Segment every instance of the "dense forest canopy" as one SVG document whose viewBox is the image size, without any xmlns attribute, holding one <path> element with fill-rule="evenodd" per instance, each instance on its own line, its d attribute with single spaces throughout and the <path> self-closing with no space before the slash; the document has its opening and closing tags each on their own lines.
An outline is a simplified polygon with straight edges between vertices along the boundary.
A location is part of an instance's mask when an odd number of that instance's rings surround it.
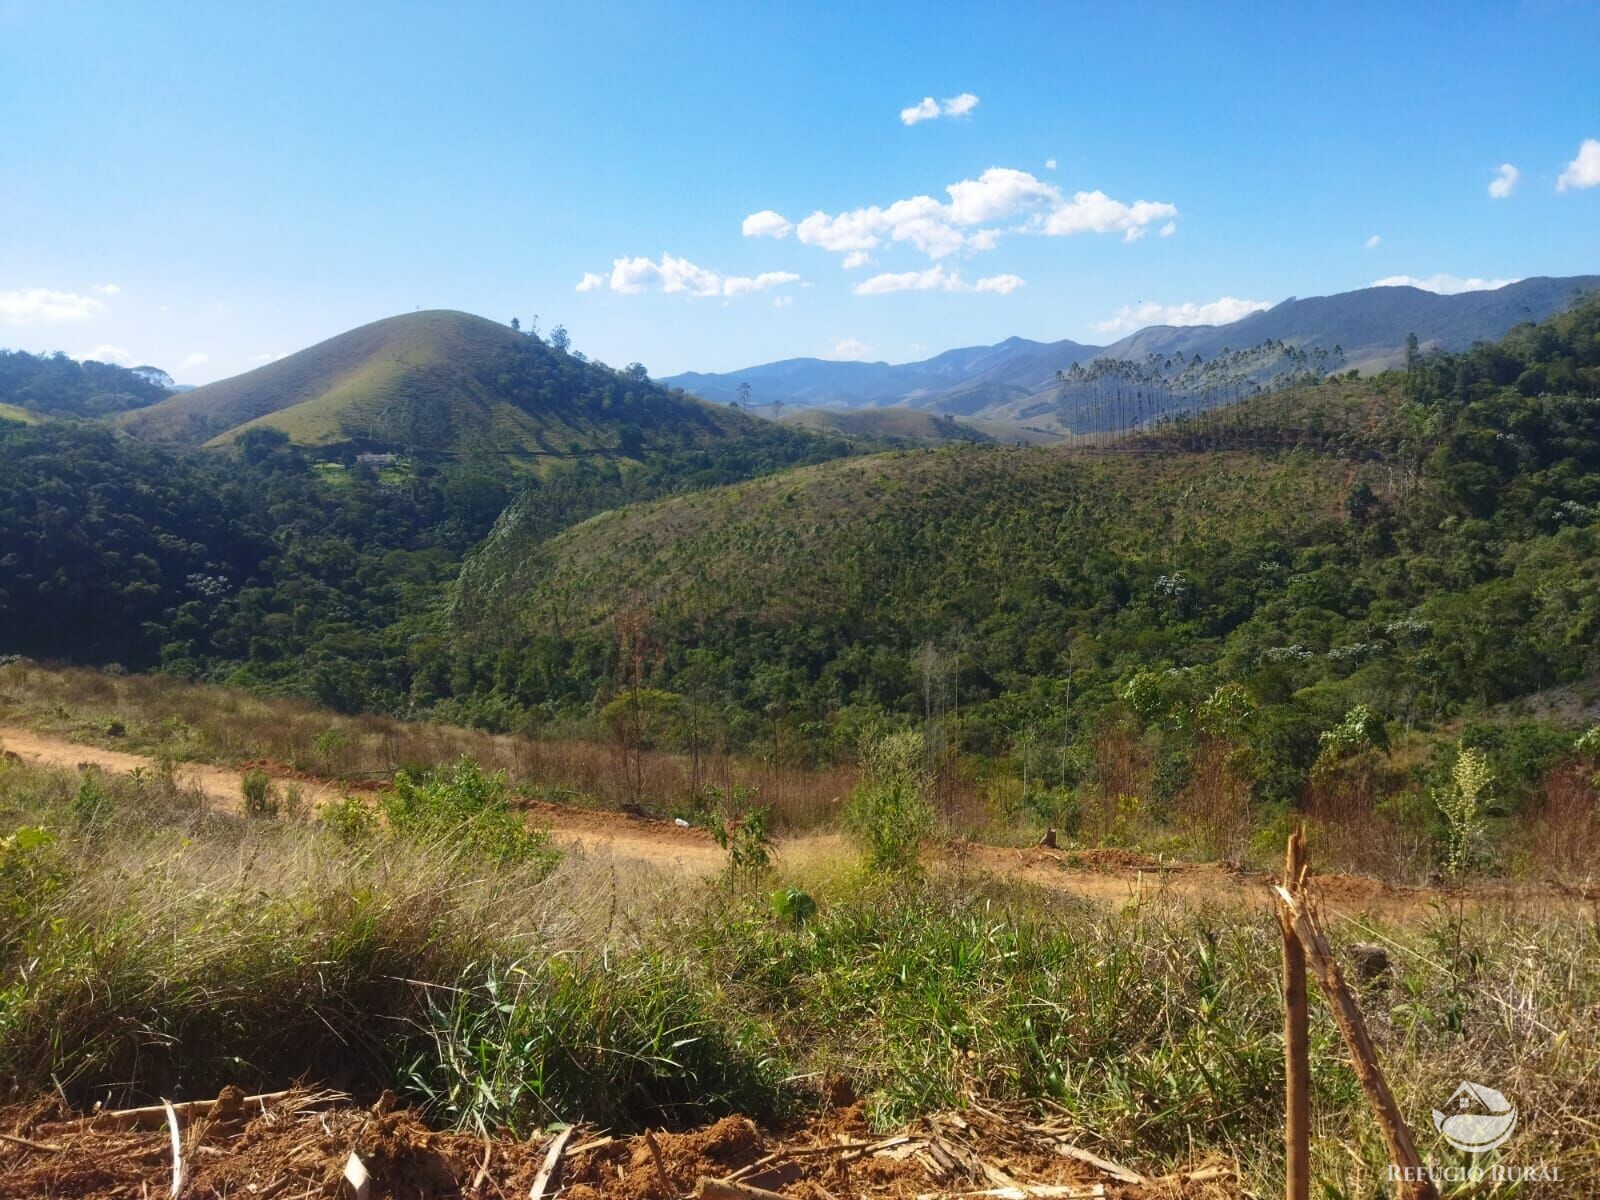
<svg viewBox="0 0 1600 1200">
<path fill-rule="evenodd" d="M 22 351 L 0 350 L 0 404 L 9 404 L 34 413 L 52 416 L 97 417 L 153 405 L 171 395 L 171 379 L 153 367 L 128 368 L 96 361 L 80 361 L 62 353 L 37 355 Z"/>
</svg>

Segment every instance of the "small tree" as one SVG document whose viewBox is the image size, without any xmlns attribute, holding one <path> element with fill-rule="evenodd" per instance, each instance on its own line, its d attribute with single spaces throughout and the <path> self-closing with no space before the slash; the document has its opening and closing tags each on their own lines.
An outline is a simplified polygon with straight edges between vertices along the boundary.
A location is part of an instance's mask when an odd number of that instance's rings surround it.
<svg viewBox="0 0 1600 1200">
<path fill-rule="evenodd" d="M 1495 780 L 1486 757 L 1481 751 L 1462 746 L 1452 769 L 1450 787 L 1434 791 L 1434 802 L 1446 820 L 1445 865 L 1447 873 L 1456 879 L 1482 856 L 1486 825 L 1483 816 L 1485 796 Z"/>
<path fill-rule="evenodd" d="M 751 402 L 752 392 L 751 385 L 747 382 L 741 382 L 736 389 L 737 400 L 736 405 L 741 408 L 748 408 Z"/>
<path fill-rule="evenodd" d="M 865 852 L 869 865 L 876 870 L 904 872 L 917 868 L 922 840 L 933 830 L 934 812 L 931 800 L 932 780 L 925 766 L 926 745 L 921 732 L 907 731 L 880 736 L 867 744 L 862 757 L 863 780 L 852 793 L 847 808 L 847 822 Z"/>
<path fill-rule="evenodd" d="M 570 336 L 564 325 L 558 324 L 550 332 L 548 336 L 549 343 L 553 348 L 562 353 L 568 353 L 571 342 Z"/>
</svg>

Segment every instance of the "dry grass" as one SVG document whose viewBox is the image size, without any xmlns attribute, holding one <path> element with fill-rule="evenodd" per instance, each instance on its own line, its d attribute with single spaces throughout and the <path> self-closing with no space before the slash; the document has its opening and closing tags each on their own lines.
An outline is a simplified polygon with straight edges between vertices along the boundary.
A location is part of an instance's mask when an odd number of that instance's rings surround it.
<svg viewBox="0 0 1600 1200">
<path fill-rule="evenodd" d="M 569 737 L 552 739 L 491 733 L 465 727 L 371 715 L 338 715 L 301 701 L 155 675 L 123 675 L 21 662 L 0 668 L 0 718 L 90 743 L 189 760 L 239 765 L 264 761 L 304 773 L 353 782 L 386 782 L 396 769 L 434 766 L 468 755 L 489 771 L 505 771 L 514 788 L 545 800 L 611 808 L 628 807 L 639 799 L 663 813 L 688 804 L 697 787 L 752 792 L 756 802 L 769 806 L 775 828 L 804 829 L 830 823 L 859 777 L 855 768 L 801 769 L 720 753 L 692 757 L 663 751 L 630 751 L 625 758 L 614 744 Z"/>
</svg>

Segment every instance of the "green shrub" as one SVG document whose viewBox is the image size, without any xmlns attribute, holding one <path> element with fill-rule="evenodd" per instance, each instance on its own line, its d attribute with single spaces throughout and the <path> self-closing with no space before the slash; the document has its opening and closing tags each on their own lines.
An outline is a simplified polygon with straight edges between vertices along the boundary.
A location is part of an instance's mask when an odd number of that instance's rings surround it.
<svg viewBox="0 0 1600 1200">
<path fill-rule="evenodd" d="M 253 768 L 246 771 L 241 781 L 241 789 L 246 816 L 254 818 L 271 818 L 277 815 L 279 803 L 276 788 L 271 778 L 262 770 Z"/>
<path fill-rule="evenodd" d="M 887 871 L 909 871 L 917 866 L 922 840 L 933 830 L 934 814 L 930 798 L 931 780 L 925 766 L 925 743 L 921 732 L 905 731 L 880 736 L 868 744 L 862 758 L 863 778 L 849 798 L 845 817 L 873 869 Z"/>
<path fill-rule="evenodd" d="M 71 814 L 75 824 L 85 826 L 102 822 L 110 816 L 114 807 L 113 797 L 107 789 L 99 771 L 94 769 L 87 769 L 83 774 L 71 806 Z"/>
<path fill-rule="evenodd" d="M 424 841 L 436 841 L 461 847 L 499 863 L 542 862 L 551 866 L 559 857 L 545 832 L 529 829 L 523 816 L 509 806 L 505 773 L 487 773 L 470 756 L 464 756 L 449 768 L 431 771 L 417 777 L 403 770 L 396 773 L 391 791 L 383 800 L 383 811 L 392 832 Z"/>
</svg>

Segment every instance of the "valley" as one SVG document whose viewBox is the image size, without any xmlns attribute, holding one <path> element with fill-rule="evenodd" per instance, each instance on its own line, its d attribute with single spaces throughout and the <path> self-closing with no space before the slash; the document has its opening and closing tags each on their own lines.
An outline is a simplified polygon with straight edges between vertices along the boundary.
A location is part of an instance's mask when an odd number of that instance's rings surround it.
<svg viewBox="0 0 1600 1200">
<path fill-rule="evenodd" d="M 127 1156 L 106 1196 L 142 1177 L 146 1141 L 71 1124 L 73 1111 L 317 1083 L 338 1096 L 278 1098 L 375 1164 L 392 1195 L 441 1170 L 457 1195 L 529 1173 L 524 1147 L 558 1117 L 603 1137 L 701 1138 L 749 1116 L 780 1158 L 785 1130 L 841 1127 L 868 1144 L 1002 1111 L 1092 1149 L 1070 1167 L 1009 1158 L 1043 1194 L 1229 1196 L 1281 1185 L 1282 1047 L 1271 887 L 1292 831 L 1309 839 L 1314 888 L 1407 1113 L 1474 1075 L 1513 1088 L 1530 1123 L 1521 1147 L 1571 1175 L 1593 1170 L 1595 854 L 1600 853 L 1600 565 L 1599 306 L 1592 299 L 1463 351 L 1426 350 L 1373 375 L 1276 341 L 1218 356 L 1066 368 L 1049 403 L 1078 414 L 1080 431 L 896 405 L 758 415 L 585 360 L 552 339 L 453 312 L 422 312 L 361 327 L 233 380 L 151 398 L 145 376 L 20 357 L 0 426 L 0 819 L 0 900 L 9 915 L 0 1034 L 16 1178 L 64 1193 L 88 1156 Z M 1317 1009 L 1308 1049 L 1322 1113 L 1313 1158 L 1323 1177 L 1376 1188 L 1385 1166 L 1333 1022 Z M 976 1186 L 1005 1121 L 973 1134 L 971 1162 L 873 1178 L 853 1195 Z M 679 1181 L 638 1143 L 620 1143 L 630 1200 L 669 1200 Z M 337 1194 L 342 1149 L 285 1147 L 312 1194 Z M 236 1138 L 195 1166 L 209 1126 L 193 1124 L 190 1170 L 258 1173 Z M 386 1159 L 374 1131 L 394 1126 L 434 1157 Z"/>
</svg>

